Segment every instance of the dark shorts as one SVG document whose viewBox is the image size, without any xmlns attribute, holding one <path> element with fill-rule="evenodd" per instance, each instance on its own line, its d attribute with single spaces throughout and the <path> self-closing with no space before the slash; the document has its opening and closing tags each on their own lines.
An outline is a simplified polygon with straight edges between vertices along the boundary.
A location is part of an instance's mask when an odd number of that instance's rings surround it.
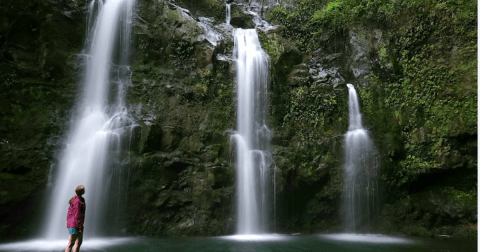
<svg viewBox="0 0 480 252">
<path fill-rule="evenodd" d="M 75 235 L 79 234 L 79 232 L 78 228 L 68 228 L 69 234 L 71 235 Z"/>
</svg>

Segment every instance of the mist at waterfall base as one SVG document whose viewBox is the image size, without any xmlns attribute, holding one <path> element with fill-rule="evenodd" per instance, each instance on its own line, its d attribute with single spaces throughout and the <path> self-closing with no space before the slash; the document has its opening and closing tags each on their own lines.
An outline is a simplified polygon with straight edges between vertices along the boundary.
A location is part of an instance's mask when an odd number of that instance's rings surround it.
<svg viewBox="0 0 480 252">
<path fill-rule="evenodd" d="M 369 232 L 374 226 L 374 219 L 379 210 L 379 191 L 378 172 L 379 168 L 377 160 L 377 153 L 367 130 L 363 128 L 358 97 L 355 89 L 352 84 L 347 84 L 349 95 L 349 100 L 348 104 L 349 110 L 349 124 L 348 131 L 345 136 L 345 154 L 344 177 L 342 201 L 342 211 L 344 227 L 345 232 Z"/>
<path fill-rule="evenodd" d="M 89 6 L 86 47 L 80 57 L 85 63 L 85 70 L 81 93 L 74 110 L 64 150 L 60 154 L 58 163 L 54 167 L 49 178 L 47 192 L 50 198 L 45 205 L 48 212 L 40 235 L 50 240 L 67 238 L 66 219 L 68 201 L 74 194 L 75 187 L 81 184 L 85 186 L 86 192 L 84 196 L 86 200 L 85 238 L 103 236 L 113 233 L 117 227 L 125 198 L 122 194 L 122 185 L 127 177 L 123 168 L 121 154 L 123 149 L 128 149 L 128 137 L 135 125 L 129 117 L 123 101 L 125 87 L 130 84 L 130 77 L 131 73 L 128 66 L 128 59 L 130 39 L 130 33 L 134 0 L 102 1 L 92 0 Z"/>
<path fill-rule="evenodd" d="M 408 251 L 413 252 L 431 252 L 435 251 L 450 252 L 476 252 L 476 241 L 472 240 L 462 241 L 425 238 L 404 238 L 376 235 L 343 235 L 270 235 L 262 236 L 262 239 L 248 239 L 241 237 L 245 239 L 235 239 L 235 236 L 219 237 L 187 237 L 157 238 L 141 237 L 133 238 L 85 239 L 80 251 L 111 252 L 144 252 L 171 251 L 194 252 L 245 252 L 249 251 L 264 252 L 302 252 L 306 251 L 325 252 L 369 252 L 373 251 L 390 252 Z M 67 240 L 51 242 L 47 241 L 32 241 L 4 244 L 0 244 L 0 252 L 15 251 L 64 251 Z"/>
</svg>

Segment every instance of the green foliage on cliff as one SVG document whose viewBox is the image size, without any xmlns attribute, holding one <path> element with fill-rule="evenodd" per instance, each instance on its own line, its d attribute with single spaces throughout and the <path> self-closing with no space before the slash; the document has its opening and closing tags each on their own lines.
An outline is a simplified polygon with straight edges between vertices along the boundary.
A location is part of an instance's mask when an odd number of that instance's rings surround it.
<svg viewBox="0 0 480 252">
<path fill-rule="evenodd" d="M 449 186 L 451 187 L 447 187 L 440 189 L 441 193 L 444 197 L 453 201 L 459 202 L 461 204 L 468 207 L 476 207 L 477 203 L 477 192 L 476 188 L 472 188 L 469 190 L 462 190 L 454 189 L 456 188 Z"/>
<path fill-rule="evenodd" d="M 387 202 L 394 202 L 423 190 L 422 184 L 429 183 L 437 185 L 439 189 L 432 194 L 444 194 L 448 199 L 447 205 L 454 205 L 466 212 L 476 204 L 476 184 L 465 177 L 477 168 L 477 3 L 473 1 L 451 0 L 399 0 L 395 1 L 373 0 L 352 0 L 320 1 L 300 0 L 292 7 L 279 6 L 268 12 L 268 20 L 283 27 L 278 30 L 280 35 L 292 41 L 307 55 L 320 49 L 328 52 L 330 45 L 336 43 L 348 47 L 348 33 L 363 35 L 359 28 L 376 29 L 378 37 L 370 37 L 373 50 L 368 52 L 372 68 L 366 78 L 367 85 L 356 86 L 358 92 L 364 124 L 370 131 L 381 156 L 382 176 L 388 191 Z M 345 93 L 324 92 L 316 93 L 309 83 L 299 83 L 300 87 L 287 87 L 281 99 L 289 101 L 283 114 L 283 125 L 293 137 L 291 146 L 301 146 L 289 157 L 296 162 L 290 165 L 297 169 L 298 174 L 315 177 L 315 171 L 324 164 L 328 166 L 341 165 L 341 162 L 313 161 L 317 155 L 342 159 L 333 149 L 326 150 L 319 147 L 344 132 L 347 124 Z M 425 222 L 418 226 L 417 220 L 407 225 L 413 225 L 400 232 L 419 235 L 430 231 L 435 224 Z M 452 181 L 450 174 L 456 174 L 463 179 Z M 428 203 L 432 196 L 428 194 L 420 205 Z M 437 210 L 424 210 L 434 215 L 438 214 Z M 335 103 L 328 103 L 330 94 Z M 348 58 L 349 52 L 340 51 Z M 356 84 L 361 80 L 349 80 Z M 431 181 L 436 177 L 443 181 Z M 389 227 L 387 231 L 400 228 Z M 405 215 L 411 214 L 406 210 Z"/>
<path fill-rule="evenodd" d="M 300 134 L 302 129 L 308 128 L 311 133 L 309 138 L 324 132 L 319 132 L 319 130 L 327 130 L 334 124 L 342 119 L 336 115 L 336 111 L 339 111 L 341 106 L 339 100 L 342 97 L 334 95 L 334 93 L 323 93 L 318 90 L 315 90 L 315 86 L 309 87 L 301 87 L 290 90 L 292 97 L 288 106 L 289 111 L 286 114 L 283 120 L 285 124 L 296 129 Z"/>
<path fill-rule="evenodd" d="M 446 1 L 433 5 L 427 1 L 418 1 L 406 6 L 420 8 L 416 11 L 408 11 L 413 17 L 408 24 L 393 23 L 395 47 L 382 48 L 379 55 L 394 62 L 394 70 L 383 69 L 371 76 L 372 88 L 360 90 L 364 113 L 381 134 L 395 135 L 401 146 L 391 147 L 388 153 L 389 167 L 393 167 L 391 184 L 401 185 L 416 179 L 419 174 L 432 172 L 433 169 L 457 166 L 476 167 L 477 160 L 468 149 L 475 148 L 468 138 L 476 135 L 477 127 L 477 100 L 476 85 L 477 81 L 476 40 L 477 33 L 475 9 L 467 2 L 462 5 L 457 1 Z M 458 143 L 458 139 L 467 138 L 464 142 Z"/>
<path fill-rule="evenodd" d="M 325 186 L 330 188 L 332 193 L 338 192 L 339 176 L 337 169 L 332 168 L 340 166 L 342 162 L 340 144 L 343 138 L 343 133 L 348 122 L 345 119 L 348 112 L 347 103 L 344 96 L 340 95 L 332 90 L 323 90 L 317 83 L 310 86 L 302 86 L 289 89 L 284 95 L 288 98 L 288 103 L 282 105 L 284 115 L 281 119 L 282 129 L 286 134 L 289 146 L 284 153 L 279 154 L 283 156 L 288 157 L 286 161 L 278 164 L 283 169 L 293 169 L 298 179 L 312 185 L 316 185 L 320 181 L 326 183 L 324 179 L 327 175 L 331 183 Z"/>
<path fill-rule="evenodd" d="M 275 8 L 267 14 L 267 20 L 274 23 L 282 25 L 285 28 L 281 30 L 281 35 L 286 38 L 296 42 L 298 47 L 302 48 L 306 47 L 308 44 L 312 42 L 313 32 L 312 22 L 310 21 L 315 10 L 321 8 L 325 1 L 309 0 L 303 0 L 296 3 L 296 9 L 288 9 L 282 6 L 279 6 Z"/>
<path fill-rule="evenodd" d="M 477 2 L 470 0 L 466 1 L 462 0 L 443 0 L 439 1 L 429 0 L 398 0 L 394 1 L 384 0 L 340 0 L 330 1 L 302 0 L 295 4 L 294 8 L 290 7 L 278 6 L 268 13 L 267 18 L 271 22 L 282 25 L 286 28 L 281 31 L 283 36 L 290 39 L 295 40 L 300 47 L 309 49 L 314 48 L 317 42 L 316 39 L 326 34 L 339 33 L 343 32 L 355 24 L 361 23 L 388 28 L 397 27 L 403 23 L 408 23 L 410 19 L 427 16 L 432 17 L 450 18 L 452 26 L 458 26 L 457 28 L 465 32 L 467 28 L 462 28 L 461 26 L 476 21 L 477 13 Z"/>
<path fill-rule="evenodd" d="M 264 32 L 260 30 L 259 31 L 258 33 L 259 39 L 262 45 L 262 49 L 270 56 L 270 60 L 275 63 L 279 60 L 280 56 L 284 53 L 285 49 L 284 43 L 282 43 L 281 37 L 276 34 L 275 33 L 269 36 Z"/>
</svg>

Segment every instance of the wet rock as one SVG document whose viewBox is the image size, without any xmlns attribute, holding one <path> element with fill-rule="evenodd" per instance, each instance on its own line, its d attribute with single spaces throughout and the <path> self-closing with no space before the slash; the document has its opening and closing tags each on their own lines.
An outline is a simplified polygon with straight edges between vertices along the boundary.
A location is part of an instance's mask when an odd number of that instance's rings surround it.
<svg viewBox="0 0 480 252">
<path fill-rule="evenodd" d="M 307 65 L 305 64 L 300 64 L 292 71 L 290 73 L 287 78 L 287 84 L 294 87 L 297 86 L 301 86 L 308 85 L 309 83 L 309 69 Z"/>
<path fill-rule="evenodd" d="M 225 1 L 221 0 L 202 0 L 198 1 L 180 0 L 176 0 L 176 4 L 181 7 L 187 9 L 196 20 L 200 17 L 212 17 L 215 24 L 224 23 L 226 16 L 226 10 Z"/>
<path fill-rule="evenodd" d="M 290 73 L 295 65 L 301 63 L 302 56 L 297 48 L 289 41 L 280 36 L 277 29 L 271 29 L 266 31 L 258 29 L 259 39 L 265 52 L 270 56 L 270 60 L 271 64 L 275 69 L 276 73 L 281 76 L 284 76 Z"/>
<path fill-rule="evenodd" d="M 137 202 L 129 210 L 133 217 L 129 219 L 129 230 L 133 233 L 143 234 L 170 235 L 220 234 L 226 230 L 232 209 L 229 204 L 233 198 L 232 188 L 234 183 L 228 158 L 228 133 L 224 133 L 233 120 L 233 115 L 229 109 L 218 109 L 231 106 L 232 100 L 231 95 L 233 78 L 232 65 L 232 27 L 221 23 L 208 9 L 201 6 L 184 9 L 197 3 L 182 1 L 178 1 L 167 7 L 152 2 L 141 5 L 139 19 L 135 26 L 134 32 L 141 38 L 135 45 L 136 55 L 132 63 L 132 86 L 129 91 L 127 100 L 131 107 L 138 108 L 133 114 L 141 127 L 142 137 L 137 137 L 139 145 L 144 145 L 143 152 L 134 155 L 132 166 L 139 173 L 132 178 L 131 194 Z M 158 224 L 153 228 L 143 225 L 146 218 Z M 152 12 L 164 13 L 159 17 L 150 16 Z M 142 195 L 150 195 L 141 202 Z M 149 180 L 159 181 L 153 185 Z M 222 9 L 226 7 L 222 1 Z"/>
<path fill-rule="evenodd" d="M 231 7 L 231 18 L 230 23 L 233 27 L 238 28 L 247 29 L 251 29 L 255 27 L 255 25 L 253 21 L 254 17 L 253 14 L 251 14 L 245 11 L 245 8 L 243 4 L 233 4 L 232 2 Z"/>
<path fill-rule="evenodd" d="M 40 202 L 36 198 L 41 199 L 48 180 L 49 172 L 58 155 L 59 150 L 63 147 L 63 135 L 67 129 L 80 73 L 76 55 L 80 52 L 85 29 L 83 11 L 84 3 L 72 2 L 54 2 L 2 1 L 0 5 L 0 91 L 0 121 L 0 211 L 2 226 L 0 230 L 0 237 L 21 237 L 29 233 L 29 224 L 40 221 L 34 218 L 25 218 L 38 208 Z"/>
</svg>

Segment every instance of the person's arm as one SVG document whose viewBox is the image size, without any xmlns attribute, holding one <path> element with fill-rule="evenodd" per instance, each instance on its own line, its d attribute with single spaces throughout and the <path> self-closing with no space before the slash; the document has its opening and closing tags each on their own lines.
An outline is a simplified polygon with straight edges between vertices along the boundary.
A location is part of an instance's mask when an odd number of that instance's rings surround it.
<svg viewBox="0 0 480 252">
<path fill-rule="evenodd" d="M 81 212 L 80 209 L 80 205 L 81 205 L 79 200 L 78 200 L 73 203 L 74 205 L 74 222 L 75 220 L 74 226 L 79 229 L 79 232 L 83 227 L 83 220 L 84 216 Z"/>
<path fill-rule="evenodd" d="M 76 204 L 76 202 L 72 202 L 69 207 L 67 214 L 67 227 L 71 228 L 75 228 L 76 226 L 76 216 L 78 211 L 78 207 Z"/>
</svg>

